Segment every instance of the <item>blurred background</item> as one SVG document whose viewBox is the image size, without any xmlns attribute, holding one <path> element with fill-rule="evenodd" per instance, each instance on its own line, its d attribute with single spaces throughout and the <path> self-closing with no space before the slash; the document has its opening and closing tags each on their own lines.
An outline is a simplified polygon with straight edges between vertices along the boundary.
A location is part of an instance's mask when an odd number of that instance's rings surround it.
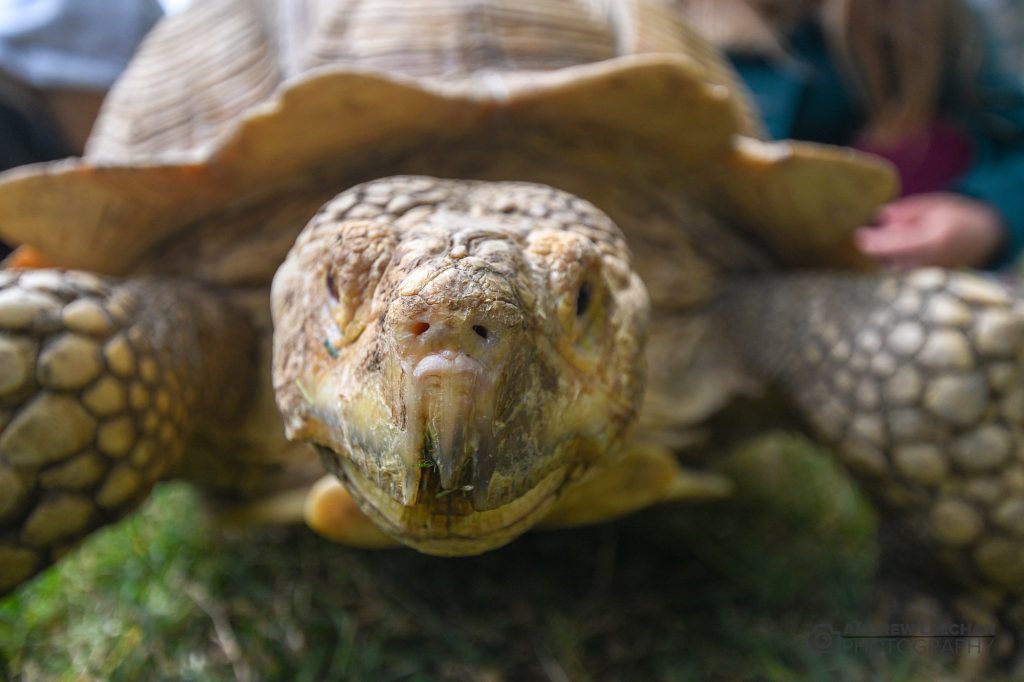
<svg viewBox="0 0 1024 682">
<path fill-rule="evenodd" d="M 1004 51 L 1007 67 L 1020 78 L 1024 79 L 1024 0 L 971 0 L 983 12 L 998 36 Z"/>
</svg>

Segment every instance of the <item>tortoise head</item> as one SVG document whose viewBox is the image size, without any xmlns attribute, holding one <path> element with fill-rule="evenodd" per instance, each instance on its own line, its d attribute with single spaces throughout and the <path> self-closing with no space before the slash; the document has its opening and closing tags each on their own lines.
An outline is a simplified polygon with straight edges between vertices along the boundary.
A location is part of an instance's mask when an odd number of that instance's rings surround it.
<svg viewBox="0 0 1024 682">
<path fill-rule="evenodd" d="M 645 287 L 631 268 L 622 236 L 608 218 L 587 203 L 549 187 L 519 183 L 483 183 L 395 177 L 352 189 L 327 204 L 306 228 L 276 276 L 273 288 L 275 390 L 290 438 L 313 442 L 362 508 L 383 529 L 401 541 L 429 554 L 474 554 L 502 545 L 529 528 L 550 509 L 563 487 L 616 445 L 637 412 L 643 385 L 642 348 L 649 306 Z"/>
</svg>

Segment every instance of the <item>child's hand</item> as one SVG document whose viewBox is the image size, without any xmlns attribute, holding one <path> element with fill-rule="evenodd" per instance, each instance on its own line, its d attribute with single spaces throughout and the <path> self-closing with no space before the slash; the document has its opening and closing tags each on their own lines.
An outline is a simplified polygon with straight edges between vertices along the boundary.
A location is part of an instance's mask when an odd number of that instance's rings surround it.
<svg viewBox="0 0 1024 682">
<path fill-rule="evenodd" d="M 860 228 L 856 234 L 856 242 L 861 251 L 886 267 L 903 269 L 931 265 L 951 267 L 964 266 L 980 267 L 990 261 L 1006 237 L 1006 230 L 999 215 L 984 203 L 958 195 L 946 193 L 928 193 L 901 198 L 888 204 L 881 210 L 876 225 Z"/>
</svg>

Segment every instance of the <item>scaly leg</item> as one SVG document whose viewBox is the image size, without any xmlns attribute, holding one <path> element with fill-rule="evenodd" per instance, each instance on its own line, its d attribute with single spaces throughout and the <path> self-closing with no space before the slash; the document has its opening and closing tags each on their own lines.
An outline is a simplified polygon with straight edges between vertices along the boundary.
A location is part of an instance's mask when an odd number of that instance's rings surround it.
<svg viewBox="0 0 1024 682">
<path fill-rule="evenodd" d="M 134 280 L 115 282 L 84 273 L 34 270 L 0 272 L 0 594 L 6 593 L 47 566 L 88 533 L 130 511 L 144 499 L 155 482 L 173 472 L 190 433 L 201 419 L 226 420 L 239 410 L 250 384 L 252 336 L 247 320 L 203 287 L 172 280 Z"/>
<path fill-rule="evenodd" d="M 900 275 L 850 276 L 822 274 L 736 282 L 727 288 L 717 311 L 725 331 L 751 363 L 786 387 L 816 433 L 836 448 L 840 461 L 855 473 L 903 538 L 924 548 L 922 564 L 945 567 L 945 572 L 990 604 L 1018 602 L 1024 591 L 1024 305 L 1002 286 L 973 274 L 927 269 Z"/>
</svg>

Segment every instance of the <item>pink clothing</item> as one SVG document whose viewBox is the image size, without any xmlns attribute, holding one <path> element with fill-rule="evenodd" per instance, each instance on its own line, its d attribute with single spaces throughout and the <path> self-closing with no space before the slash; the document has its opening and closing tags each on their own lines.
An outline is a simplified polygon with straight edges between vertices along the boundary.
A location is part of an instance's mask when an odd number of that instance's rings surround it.
<svg viewBox="0 0 1024 682">
<path fill-rule="evenodd" d="M 970 137 L 952 124 L 938 120 L 922 132 L 909 135 L 893 144 L 881 145 L 858 141 L 853 146 L 886 159 L 895 165 L 901 181 L 901 196 L 948 190 L 956 179 L 969 169 L 973 160 L 973 145 Z"/>
</svg>

